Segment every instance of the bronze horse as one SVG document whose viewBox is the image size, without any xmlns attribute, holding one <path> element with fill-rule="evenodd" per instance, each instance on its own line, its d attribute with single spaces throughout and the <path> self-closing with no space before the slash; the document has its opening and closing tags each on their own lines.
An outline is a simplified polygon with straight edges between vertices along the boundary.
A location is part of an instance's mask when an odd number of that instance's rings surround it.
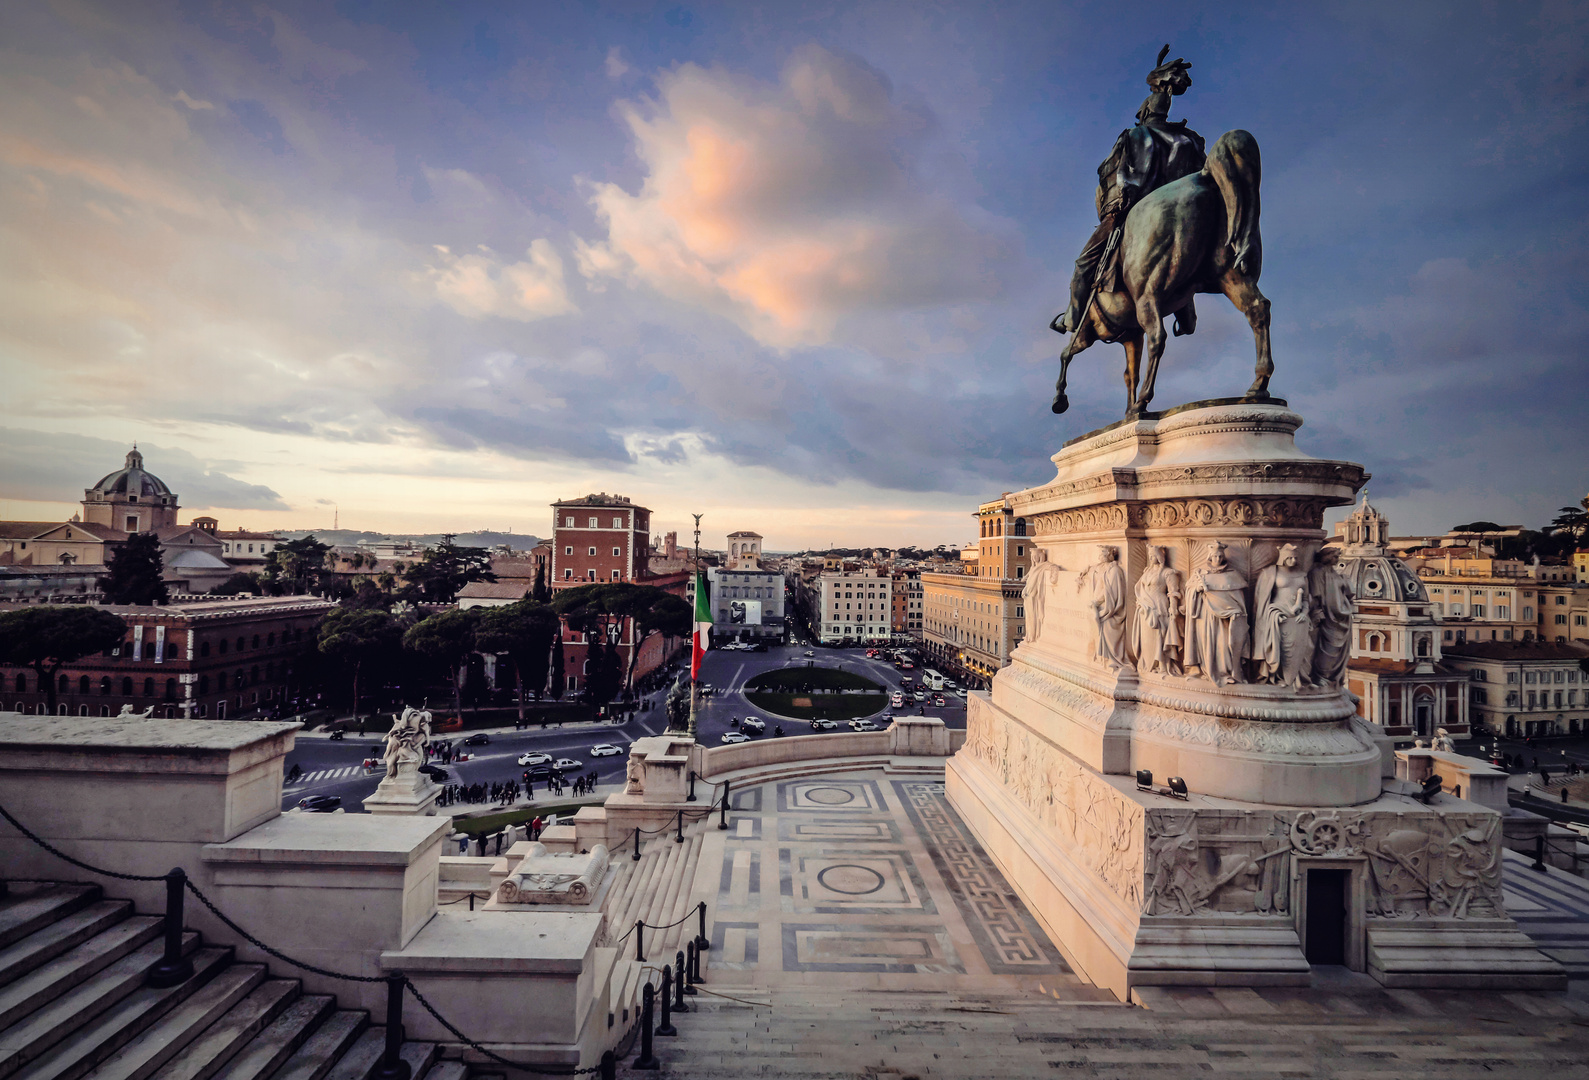
<svg viewBox="0 0 1589 1080">
<path fill-rule="evenodd" d="M 1062 365 L 1052 409 L 1056 414 L 1067 411 L 1066 378 L 1071 357 L 1097 341 L 1122 343 L 1126 351 L 1127 417 L 1143 416 L 1153 396 L 1156 374 L 1166 341 L 1163 317 L 1176 313 L 1175 334 L 1190 334 L 1196 326 L 1192 300 L 1197 293 L 1225 293 L 1250 322 L 1257 348 L 1256 378 L 1246 397 L 1265 398 L 1274 367 L 1270 347 L 1270 304 L 1257 287 L 1263 257 L 1259 224 L 1261 166 L 1258 145 L 1248 132 L 1237 129 L 1220 136 L 1201 169 L 1152 191 L 1129 211 L 1119 237 L 1118 289 L 1097 289 L 1075 333 L 1061 354 Z M 1147 365 L 1142 372 L 1145 341 Z"/>
</svg>

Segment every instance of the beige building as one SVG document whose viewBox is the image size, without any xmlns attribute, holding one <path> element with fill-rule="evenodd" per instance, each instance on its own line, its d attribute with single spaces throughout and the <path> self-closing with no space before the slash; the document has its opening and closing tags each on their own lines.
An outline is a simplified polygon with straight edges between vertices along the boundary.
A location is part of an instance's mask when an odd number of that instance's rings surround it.
<svg viewBox="0 0 1589 1080">
<path fill-rule="evenodd" d="M 823 644 L 841 644 L 845 642 L 888 641 L 892 632 L 892 577 L 873 568 L 853 571 L 829 570 L 821 573 L 814 591 L 816 604 L 815 616 L 819 623 L 815 628 Z"/>
<path fill-rule="evenodd" d="M 962 552 L 963 574 L 923 572 L 921 576 L 922 599 L 921 635 L 933 660 L 951 674 L 973 685 L 983 684 L 1009 662 L 1010 654 L 1025 636 L 1025 615 L 1021 588 L 1032 561 L 1032 545 L 1027 536 L 1026 521 L 1013 513 L 1007 495 L 980 505 L 975 514 L 979 535 L 975 547 Z"/>
<path fill-rule="evenodd" d="M 1581 644 L 1534 641 L 1469 642 L 1451 647 L 1446 654 L 1449 664 L 1466 675 L 1475 722 L 1497 733 L 1515 737 L 1582 734 L 1589 730 L 1589 672 L 1584 671 L 1589 659 L 1589 648 Z"/>
</svg>

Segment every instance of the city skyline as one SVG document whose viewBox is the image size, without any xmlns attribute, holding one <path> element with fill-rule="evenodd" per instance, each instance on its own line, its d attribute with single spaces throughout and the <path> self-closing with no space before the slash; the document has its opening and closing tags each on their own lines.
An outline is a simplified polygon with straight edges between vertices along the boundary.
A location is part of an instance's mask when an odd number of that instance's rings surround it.
<svg viewBox="0 0 1589 1080">
<path fill-rule="evenodd" d="M 729 530 L 755 526 L 777 549 L 963 542 L 978 501 L 1049 480 L 1047 459 L 1064 440 L 1119 418 L 1119 347 L 1096 347 L 1072 370 L 1070 414 L 1046 411 L 1061 340 L 1047 330 L 1091 221 L 1093 170 L 1134 110 L 1159 44 L 1192 62 L 1193 87 L 1172 109 L 1208 138 L 1241 125 L 1265 148 L 1265 290 L 1275 302 L 1276 392 L 1308 419 L 1298 439 L 1310 454 L 1361 461 L 1398 532 L 1435 533 L 1476 517 L 1537 527 L 1586 489 L 1579 424 L 1589 382 L 1576 373 L 1589 325 L 1573 273 L 1583 242 L 1583 11 L 1530 4 L 1434 19 L 1432 6 L 1257 14 L 1224 8 L 831 5 L 754 13 L 713 5 L 524 14 L 498 8 L 140 7 L 87 4 L 0 14 L 6 115 L 0 118 L 1 366 L 10 388 L 0 438 L 0 517 L 59 521 L 136 440 L 192 514 L 250 528 L 343 527 L 433 533 L 486 525 L 542 535 L 554 499 L 617 490 L 654 509 L 654 531 L 688 534 L 691 510 Z M 1170 343 L 1157 404 L 1239 393 L 1249 377 L 1251 337 L 1227 301 L 1205 297 L 1198 335 Z"/>
</svg>

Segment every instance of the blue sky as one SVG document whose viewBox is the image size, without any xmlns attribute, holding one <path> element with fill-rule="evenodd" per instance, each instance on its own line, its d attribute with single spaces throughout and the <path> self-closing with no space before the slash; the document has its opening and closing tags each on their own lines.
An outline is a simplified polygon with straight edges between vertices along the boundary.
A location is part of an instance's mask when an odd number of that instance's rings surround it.
<svg viewBox="0 0 1589 1080">
<path fill-rule="evenodd" d="M 10 4 L 0 18 L 0 374 L 7 388 L 0 444 L 0 513 L 55 517 L 135 439 L 192 510 L 253 526 L 345 525 L 392 530 L 492 527 L 544 533 L 552 498 L 617 490 L 653 507 L 659 532 L 705 510 L 708 540 L 739 527 L 764 532 L 770 546 L 961 542 L 976 501 L 1049 478 L 1047 459 L 1064 439 L 1116 419 L 1124 407 L 1119 348 L 1095 346 L 1072 366 L 1070 413 L 1048 413 L 1060 339 L 1047 329 L 1091 225 L 1095 169 L 1140 102 L 1159 45 L 1192 62 L 1193 87 L 1172 110 L 1208 138 L 1246 127 L 1264 151 L 1264 290 L 1274 303 L 1275 391 L 1303 413 L 1306 450 L 1363 462 L 1396 532 L 1436 530 L 1479 517 L 1536 525 L 1586 491 L 1586 123 L 1589 11 L 1570 4 L 1163 5 L 1159 4 L 195 4 Z M 1226 300 L 1201 297 L 1198 334 L 1170 342 L 1156 403 L 1238 394 L 1251 382 L 1252 335 Z"/>
</svg>

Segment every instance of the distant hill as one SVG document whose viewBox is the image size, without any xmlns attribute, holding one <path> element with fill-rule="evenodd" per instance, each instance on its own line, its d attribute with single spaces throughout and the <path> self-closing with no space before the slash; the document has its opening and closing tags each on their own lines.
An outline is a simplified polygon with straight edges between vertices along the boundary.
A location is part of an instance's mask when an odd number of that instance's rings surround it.
<svg viewBox="0 0 1589 1080">
<path fill-rule="evenodd" d="M 423 545 L 435 545 L 441 542 L 444 534 L 401 534 L 354 530 L 329 529 L 295 530 L 271 530 L 284 539 L 299 539 L 312 534 L 320 541 L 335 546 L 355 546 L 362 541 L 369 542 L 392 540 L 410 541 Z M 457 533 L 453 542 L 462 547 L 477 547 L 488 548 L 505 544 L 515 550 L 527 551 L 541 543 L 540 539 L 530 534 L 511 533 L 490 530 Z"/>
</svg>

